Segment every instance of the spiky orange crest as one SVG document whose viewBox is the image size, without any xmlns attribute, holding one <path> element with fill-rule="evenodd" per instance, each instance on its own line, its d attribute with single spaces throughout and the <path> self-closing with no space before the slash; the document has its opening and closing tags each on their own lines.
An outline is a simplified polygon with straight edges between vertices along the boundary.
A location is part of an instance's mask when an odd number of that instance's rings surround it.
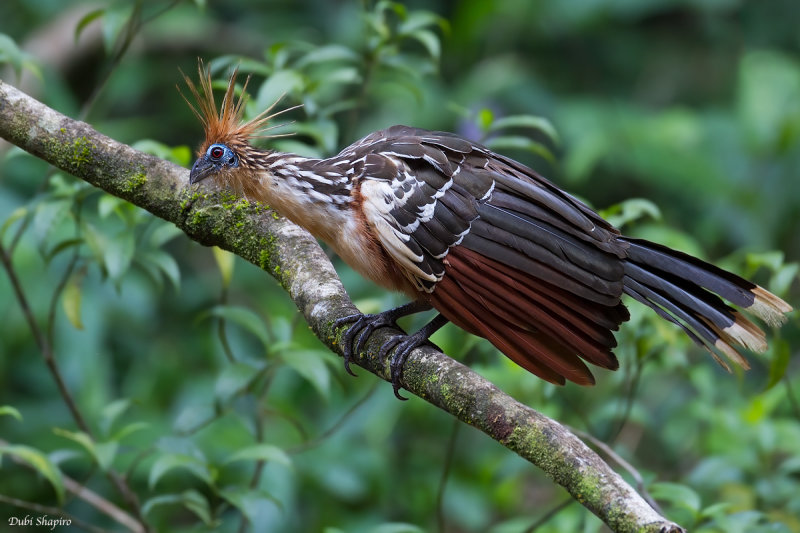
<svg viewBox="0 0 800 533">
<path fill-rule="evenodd" d="M 297 107 L 293 107 L 273 114 L 269 114 L 280 99 L 249 121 L 243 121 L 244 108 L 247 101 L 246 90 L 250 77 L 246 78 L 239 97 L 235 97 L 236 80 L 238 73 L 238 68 L 233 71 L 219 109 L 214 98 L 210 68 L 205 67 L 202 60 L 198 60 L 199 86 L 194 84 L 188 76 L 182 73 L 188 88 L 196 103 L 194 103 L 181 93 L 188 104 L 203 125 L 205 133 L 205 139 L 198 152 L 203 154 L 209 145 L 219 143 L 234 146 L 248 145 L 252 139 L 262 137 L 272 137 L 260 134 L 266 129 L 268 121 L 278 115 Z"/>
</svg>

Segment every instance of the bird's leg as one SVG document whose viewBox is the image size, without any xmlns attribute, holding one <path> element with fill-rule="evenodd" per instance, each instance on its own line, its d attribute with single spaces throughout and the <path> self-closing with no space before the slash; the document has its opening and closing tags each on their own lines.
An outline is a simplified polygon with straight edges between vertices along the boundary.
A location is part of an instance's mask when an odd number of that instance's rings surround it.
<svg viewBox="0 0 800 533">
<path fill-rule="evenodd" d="M 416 348 L 428 342 L 430 336 L 447 323 L 449 320 L 439 313 L 435 318 L 412 335 L 395 335 L 389 338 L 381 348 L 378 357 L 382 360 L 389 351 L 396 347 L 395 351 L 390 360 L 390 370 L 391 380 L 395 396 L 399 399 L 404 400 L 408 399 L 399 394 L 400 382 L 399 382 L 405 362 L 412 351 Z"/>
<path fill-rule="evenodd" d="M 388 326 L 398 328 L 397 319 L 416 313 L 429 310 L 432 306 L 427 302 L 419 300 L 376 314 L 354 314 L 339 319 L 334 322 L 333 327 L 337 328 L 349 323 L 353 323 L 342 336 L 342 346 L 345 370 L 350 374 L 355 376 L 348 364 L 355 353 L 361 352 L 367 340 L 376 329 Z"/>
</svg>

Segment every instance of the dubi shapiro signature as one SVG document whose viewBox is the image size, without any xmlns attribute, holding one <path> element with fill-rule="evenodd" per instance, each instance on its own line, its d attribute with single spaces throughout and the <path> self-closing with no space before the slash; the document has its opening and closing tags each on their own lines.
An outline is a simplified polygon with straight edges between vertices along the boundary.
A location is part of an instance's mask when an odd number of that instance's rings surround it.
<svg viewBox="0 0 800 533">
<path fill-rule="evenodd" d="M 32 526 L 49 528 L 51 531 L 60 526 L 70 526 L 72 522 L 71 518 L 57 517 L 51 517 L 47 515 L 33 516 L 27 515 L 24 517 L 19 517 L 13 516 L 8 519 L 9 526 L 23 526 L 32 527 Z"/>
</svg>

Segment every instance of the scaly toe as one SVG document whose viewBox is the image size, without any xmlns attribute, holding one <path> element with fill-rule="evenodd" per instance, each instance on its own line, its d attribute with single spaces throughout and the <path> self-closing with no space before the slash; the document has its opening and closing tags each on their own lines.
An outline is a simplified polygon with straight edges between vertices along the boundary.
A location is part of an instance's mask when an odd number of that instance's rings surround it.
<svg viewBox="0 0 800 533">
<path fill-rule="evenodd" d="M 353 356 L 353 337 L 364 327 L 359 325 L 366 319 L 365 315 L 361 314 L 354 314 L 338 319 L 333 323 L 333 327 L 337 329 L 347 324 L 353 324 L 343 334 L 341 338 L 342 351 L 344 362 L 344 367 L 347 373 L 355 377 L 357 375 L 350 369 L 350 362 Z"/>
</svg>

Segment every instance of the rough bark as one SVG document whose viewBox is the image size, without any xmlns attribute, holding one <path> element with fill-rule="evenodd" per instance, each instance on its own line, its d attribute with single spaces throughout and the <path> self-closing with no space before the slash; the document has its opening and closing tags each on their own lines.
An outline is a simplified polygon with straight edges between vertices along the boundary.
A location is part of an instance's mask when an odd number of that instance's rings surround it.
<svg viewBox="0 0 800 533">
<path fill-rule="evenodd" d="M 215 245 L 239 255 L 275 277 L 287 291 L 320 340 L 341 356 L 340 338 L 343 331 L 335 331 L 332 324 L 336 319 L 356 312 L 333 267 L 315 240 L 303 229 L 272 212 L 267 206 L 252 204 L 225 191 L 188 186 L 188 170 L 133 149 L 95 131 L 88 125 L 60 114 L 0 80 L 0 136 L 28 152 L 73 175 L 179 226 L 189 237 L 205 245 Z M 416 349 L 406 363 L 402 387 L 483 432 L 538 467 L 616 532 L 680 532 L 684 529 L 661 516 L 602 459 L 562 425 L 511 398 L 472 370 L 430 347 Z M 372 336 L 364 352 L 353 362 L 387 381 L 389 367 L 376 356 L 382 343 L 394 332 L 382 328 Z"/>
</svg>

